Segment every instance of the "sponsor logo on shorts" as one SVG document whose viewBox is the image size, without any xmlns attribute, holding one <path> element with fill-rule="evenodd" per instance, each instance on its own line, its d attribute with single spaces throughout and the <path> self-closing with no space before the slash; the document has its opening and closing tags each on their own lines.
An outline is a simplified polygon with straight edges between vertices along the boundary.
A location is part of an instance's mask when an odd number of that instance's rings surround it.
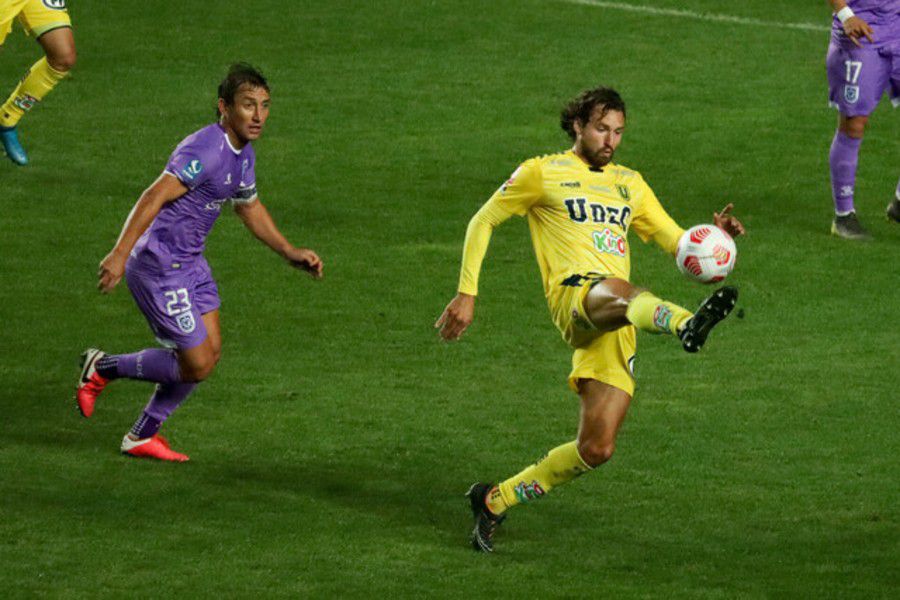
<svg viewBox="0 0 900 600">
<path fill-rule="evenodd" d="M 176 321 L 180 330 L 185 333 L 190 333 L 194 331 L 196 327 L 196 322 L 192 312 L 185 312 L 176 316 Z"/>
<path fill-rule="evenodd" d="M 43 4 L 48 8 L 55 10 L 66 10 L 66 0 L 43 0 Z"/>
<path fill-rule="evenodd" d="M 32 96 L 27 94 L 22 95 L 18 96 L 14 99 L 14 104 L 22 110 L 27 112 L 31 110 L 39 101 L 38 99 Z"/>
<path fill-rule="evenodd" d="M 606 228 L 601 231 L 594 231 L 593 234 L 594 245 L 599 252 L 611 254 L 617 256 L 624 257 L 626 254 L 627 245 L 624 237 L 615 233 L 609 228 Z"/>
<path fill-rule="evenodd" d="M 844 101 L 850 104 L 855 104 L 859 99 L 860 88 L 856 85 L 844 85 Z"/>
<path fill-rule="evenodd" d="M 670 309 L 664 305 L 658 305 L 654 313 L 653 322 L 656 327 L 663 331 L 669 331 L 669 327 L 672 316 L 672 313 Z"/>
<path fill-rule="evenodd" d="M 182 174 L 187 180 L 192 181 L 201 173 L 203 169 L 203 165 L 200 161 L 195 159 L 190 162 L 182 171 Z"/>
<path fill-rule="evenodd" d="M 533 500 L 541 498 L 546 492 L 536 480 L 534 480 L 529 484 L 522 481 L 515 486 L 514 491 L 520 503 L 526 503 Z"/>
</svg>

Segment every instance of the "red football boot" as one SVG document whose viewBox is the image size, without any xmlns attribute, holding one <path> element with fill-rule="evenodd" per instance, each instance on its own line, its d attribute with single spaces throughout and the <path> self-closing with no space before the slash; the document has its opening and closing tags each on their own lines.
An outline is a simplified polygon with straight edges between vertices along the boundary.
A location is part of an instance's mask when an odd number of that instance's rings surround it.
<svg viewBox="0 0 900 600">
<path fill-rule="evenodd" d="M 171 450 L 166 440 L 158 434 L 150 438 L 139 440 L 132 440 L 127 434 L 123 439 L 121 447 L 121 452 L 129 456 L 141 458 L 152 458 L 160 460 L 178 462 L 184 462 L 189 460 L 189 456 Z"/>
<path fill-rule="evenodd" d="M 109 380 L 99 375 L 95 367 L 97 361 L 107 354 L 100 350 L 89 347 L 81 356 L 81 376 L 76 386 L 75 398 L 81 413 L 86 419 L 92 415 L 97 397 L 104 389 Z"/>
</svg>

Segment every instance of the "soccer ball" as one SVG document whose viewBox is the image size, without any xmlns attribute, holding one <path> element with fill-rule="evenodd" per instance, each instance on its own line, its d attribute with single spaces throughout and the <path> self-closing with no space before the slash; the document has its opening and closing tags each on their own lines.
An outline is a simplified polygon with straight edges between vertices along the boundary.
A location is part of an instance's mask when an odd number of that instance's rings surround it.
<svg viewBox="0 0 900 600">
<path fill-rule="evenodd" d="M 707 284 L 721 281 L 733 270 L 736 258 L 736 249 L 733 239 L 724 231 L 714 225 L 702 224 L 689 228 L 679 240 L 677 248 L 676 263 L 680 271 L 690 279 Z"/>
</svg>

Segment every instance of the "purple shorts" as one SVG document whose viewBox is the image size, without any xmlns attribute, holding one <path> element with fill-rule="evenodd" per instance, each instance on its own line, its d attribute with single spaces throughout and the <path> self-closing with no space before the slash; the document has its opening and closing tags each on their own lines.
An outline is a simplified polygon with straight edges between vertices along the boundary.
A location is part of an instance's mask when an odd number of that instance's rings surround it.
<svg viewBox="0 0 900 600">
<path fill-rule="evenodd" d="M 219 308 L 220 304 L 217 287 L 206 260 L 202 259 L 181 269 L 161 272 L 145 268 L 137 261 L 129 260 L 126 267 L 126 282 L 138 307 L 144 315 L 158 340 L 163 346 L 184 349 L 196 347 L 208 337 L 202 315 Z"/>
<path fill-rule="evenodd" d="M 872 113 L 884 94 L 888 92 L 895 107 L 900 105 L 900 41 L 880 48 L 873 48 L 864 42 L 862 48 L 832 41 L 829 46 L 826 61 L 829 86 L 829 103 L 846 116 L 865 116 Z"/>
</svg>

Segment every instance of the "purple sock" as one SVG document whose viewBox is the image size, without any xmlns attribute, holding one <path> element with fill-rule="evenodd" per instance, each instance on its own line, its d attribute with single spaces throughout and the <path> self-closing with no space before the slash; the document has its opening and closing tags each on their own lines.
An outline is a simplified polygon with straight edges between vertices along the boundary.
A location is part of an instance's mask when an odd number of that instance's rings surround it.
<svg viewBox="0 0 900 600">
<path fill-rule="evenodd" d="M 165 384 L 181 382 L 180 371 L 176 355 L 172 350 L 149 348 L 132 354 L 108 355 L 97 361 L 96 368 L 98 373 L 103 377 L 109 379 L 125 378 L 149 381 Z"/>
<path fill-rule="evenodd" d="M 858 155 L 862 140 L 849 137 L 838 129 L 834 137 L 829 156 L 832 188 L 835 212 L 839 214 L 845 214 L 854 210 L 854 190 L 858 159 Z"/>
<path fill-rule="evenodd" d="M 150 438 L 158 432 L 162 424 L 190 394 L 196 386 L 196 383 L 169 383 L 158 385 L 155 392 L 140 416 L 131 429 L 131 433 L 139 439 Z"/>
</svg>

